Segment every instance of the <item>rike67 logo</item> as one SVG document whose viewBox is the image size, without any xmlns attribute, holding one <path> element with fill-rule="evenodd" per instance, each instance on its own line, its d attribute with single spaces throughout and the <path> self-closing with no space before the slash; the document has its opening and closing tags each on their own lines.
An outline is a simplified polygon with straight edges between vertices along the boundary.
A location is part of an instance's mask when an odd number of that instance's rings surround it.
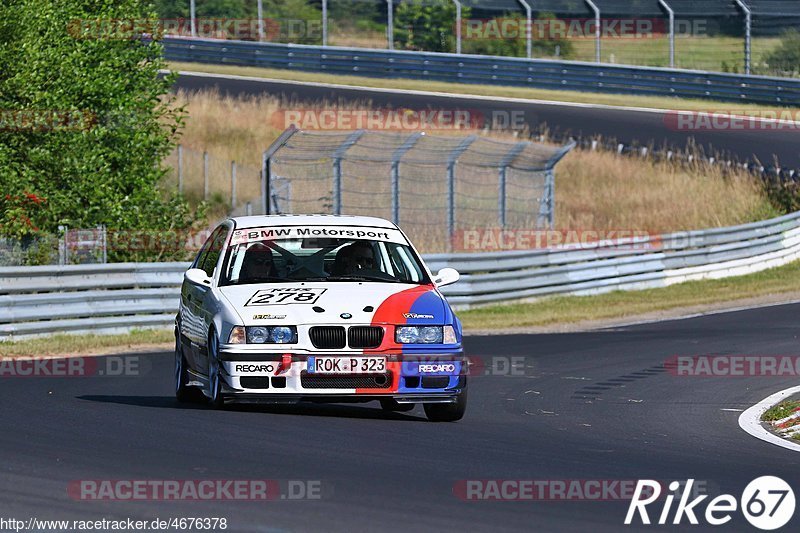
<svg viewBox="0 0 800 533">
<path fill-rule="evenodd" d="M 787 524 L 793 518 L 796 503 L 794 493 L 790 485 L 780 478 L 772 476 L 762 476 L 750 482 L 744 490 L 739 500 L 730 494 L 721 494 L 706 502 L 703 512 L 703 503 L 709 495 L 700 495 L 690 500 L 695 479 L 690 479 L 684 484 L 674 481 L 669 484 L 669 492 L 663 499 L 663 506 L 658 514 L 653 517 L 656 524 L 662 525 L 669 524 L 676 525 L 681 524 L 684 519 L 693 525 L 699 524 L 698 516 L 704 519 L 707 524 L 716 526 L 728 523 L 739 509 L 749 523 L 760 530 L 775 530 Z M 625 524 L 630 525 L 638 520 L 643 524 L 648 525 L 652 523 L 647 507 L 662 498 L 662 488 L 657 480 L 639 480 L 625 518 Z M 672 506 L 677 498 L 678 502 L 673 511 Z M 683 492 L 678 492 L 683 485 Z"/>
</svg>

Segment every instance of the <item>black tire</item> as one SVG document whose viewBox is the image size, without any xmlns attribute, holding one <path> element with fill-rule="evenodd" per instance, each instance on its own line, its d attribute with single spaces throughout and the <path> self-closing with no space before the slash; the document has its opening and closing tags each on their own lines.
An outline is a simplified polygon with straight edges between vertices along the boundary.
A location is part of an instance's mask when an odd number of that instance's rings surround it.
<svg viewBox="0 0 800 533">
<path fill-rule="evenodd" d="M 222 390 L 222 379 L 220 376 L 220 366 L 217 353 L 218 349 L 218 340 L 215 333 L 212 329 L 207 344 L 208 370 L 208 387 L 206 393 L 209 406 L 215 409 L 220 409 L 225 407 L 225 399 Z"/>
<path fill-rule="evenodd" d="M 188 373 L 186 369 L 186 362 L 179 339 L 176 332 L 175 361 L 175 394 L 177 401 L 185 403 L 199 403 L 204 397 L 201 391 L 195 387 L 191 387 L 187 385 L 188 381 Z"/>
<path fill-rule="evenodd" d="M 407 412 L 413 410 L 416 405 L 412 403 L 404 404 L 398 403 L 395 399 L 391 398 L 384 398 L 379 400 L 381 407 L 384 411 L 399 412 Z"/>
<path fill-rule="evenodd" d="M 423 405 L 425 413 L 430 421 L 435 422 L 452 422 L 460 420 L 465 414 L 467 403 L 467 389 L 465 388 L 457 396 L 457 400 L 453 403 L 431 404 L 427 403 Z"/>
</svg>

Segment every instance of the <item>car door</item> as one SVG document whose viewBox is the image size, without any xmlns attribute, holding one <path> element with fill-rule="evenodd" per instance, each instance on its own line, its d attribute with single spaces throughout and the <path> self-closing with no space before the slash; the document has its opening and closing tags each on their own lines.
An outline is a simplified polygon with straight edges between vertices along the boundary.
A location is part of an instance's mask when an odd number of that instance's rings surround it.
<svg viewBox="0 0 800 533">
<path fill-rule="evenodd" d="M 207 374 L 208 364 L 207 349 L 209 333 L 213 320 L 219 308 L 218 296 L 212 288 L 216 286 L 216 279 L 211 286 L 201 285 L 196 286 L 193 300 L 196 306 L 196 311 L 199 324 L 201 324 L 202 332 L 197 342 L 199 349 L 199 370 Z M 215 271 L 223 256 L 230 228 L 226 225 L 222 225 L 215 230 L 210 239 L 210 243 L 202 264 L 197 266 L 205 271 L 206 275 L 213 280 L 215 279 Z"/>
<path fill-rule="evenodd" d="M 184 346 L 184 354 L 191 368 L 202 371 L 204 360 L 200 353 L 200 347 L 205 345 L 207 333 L 204 318 L 205 314 L 202 307 L 208 287 L 201 286 L 190 282 L 184 279 L 181 291 L 180 324 L 180 330 Z M 227 229 L 224 225 L 215 229 L 204 244 L 190 268 L 198 268 L 207 271 L 204 267 L 210 251 L 221 233 L 225 235 Z"/>
</svg>

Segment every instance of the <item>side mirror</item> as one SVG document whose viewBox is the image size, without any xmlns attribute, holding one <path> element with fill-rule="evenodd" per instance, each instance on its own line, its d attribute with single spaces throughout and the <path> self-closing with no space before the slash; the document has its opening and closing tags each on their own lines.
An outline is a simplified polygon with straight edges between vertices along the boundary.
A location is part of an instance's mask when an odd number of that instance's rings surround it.
<svg viewBox="0 0 800 533">
<path fill-rule="evenodd" d="M 202 285 L 211 286 L 211 279 L 209 278 L 204 270 L 197 268 L 193 268 L 188 270 L 187 270 L 184 276 L 185 280 L 193 284 L 198 285 Z"/>
<path fill-rule="evenodd" d="M 440 270 L 435 276 L 433 281 L 436 286 L 440 287 L 452 284 L 456 282 L 460 279 L 460 275 L 458 271 L 452 268 L 447 267 Z"/>
</svg>

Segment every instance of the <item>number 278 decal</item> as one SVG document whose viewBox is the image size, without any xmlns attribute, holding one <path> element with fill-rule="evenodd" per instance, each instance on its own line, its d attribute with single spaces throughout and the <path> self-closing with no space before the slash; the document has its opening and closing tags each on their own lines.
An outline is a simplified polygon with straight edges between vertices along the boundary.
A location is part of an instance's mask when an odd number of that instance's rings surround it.
<svg viewBox="0 0 800 533">
<path fill-rule="evenodd" d="M 293 288 L 275 288 L 259 290 L 248 300 L 245 306 L 273 305 L 278 304 L 314 304 L 319 298 L 327 289 L 323 288 L 305 288 L 307 287 Z"/>
</svg>

